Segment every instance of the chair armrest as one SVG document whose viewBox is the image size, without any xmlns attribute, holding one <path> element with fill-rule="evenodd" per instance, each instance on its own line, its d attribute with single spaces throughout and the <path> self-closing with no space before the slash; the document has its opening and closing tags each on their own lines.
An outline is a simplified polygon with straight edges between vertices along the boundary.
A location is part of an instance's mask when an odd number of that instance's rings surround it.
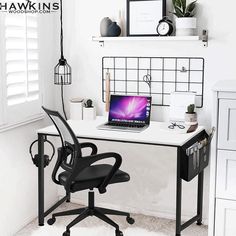
<svg viewBox="0 0 236 236">
<path fill-rule="evenodd" d="M 115 162 L 111 170 L 105 178 L 101 185 L 100 185 L 98 189 L 101 194 L 106 192 L 106 188 L 109 183 L 114 175 L 121 165 L 122 161 L 122 157 L 117 153 L 109 152 L 107 153 L 103 153 L 95 155 L 88 156 L 84 158 L 77 159 L 77 162 L 74 169 L 73 167 L 73 169 L 72 173 L 67 182 L 65 188 L 66 186 L 66 190 L 69 190 L 71 184 L 79 173 L 84 169 L 87 167 L 91 166 L 94 163 L 98 161 L 106 159 L 113 158 L 115 159 Z"/>
<path fill-rule="evenodd" d="M 72 172 L 72 168 L 70 168 L 70 167 L 63 164 L 63 160 L 68 156 L 68 154 L 64 148 L 62 147 L 61 147 L 57 149 L 58 153 L 58 155 L 57 160 L 52 173 L 52 180 L 57 184 L 61 185 L 59 181 L 58 179 L 57 181 L 57 173 L 60 167 L 63 166 L 61 167 L 67 171 Z"/>
<path fill-rule="evenodd" d="M 98 150 L 97 146 L 95 144 L 88 142 L 83 142 L 85 143 L 80 143 L 80 145 L 81 149 L 86 148 L 91 148 L 92 150 L 91 155 L 93 155 L 97 154 Z"/>
</svg>

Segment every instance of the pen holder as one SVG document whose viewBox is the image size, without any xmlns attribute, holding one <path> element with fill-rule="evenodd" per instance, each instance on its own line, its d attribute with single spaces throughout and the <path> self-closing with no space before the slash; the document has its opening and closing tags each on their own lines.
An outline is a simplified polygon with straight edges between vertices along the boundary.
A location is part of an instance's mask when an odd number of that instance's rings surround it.
<svg viewBox="0 0 236 236">
<path fill-rule="evenodd" d="M 83 107 L 83 120 L 92 120 L 96 119 L 96 108 L 94 107 Z"/>
</svg>

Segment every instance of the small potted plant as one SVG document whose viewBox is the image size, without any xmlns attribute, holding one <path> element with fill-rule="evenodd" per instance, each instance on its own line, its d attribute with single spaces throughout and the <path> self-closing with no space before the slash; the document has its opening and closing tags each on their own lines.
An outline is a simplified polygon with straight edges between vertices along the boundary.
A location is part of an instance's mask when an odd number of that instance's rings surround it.
<svg viewBox="0 0 236 236">
<path fill-rule="evenodd" d="M 188 5 L 186 0 L 172 0 L 173 5 L 174 9 L 174 12 L 171 12 L 177 17 L 176 20 L 176 35 L 179 36 L 193 36 L 195 33 L 197 26 L 197 20 L 195 16 L 196 3 L 197 1 L 192 2 L 189 4 Z"/>
<path fill-rule="evenodd" d="M 96 119 L 96 110 L 94 106 L 93 105 L 93 101 L 90 99 L 89 99 L 84 103 L 83 112 L 83 119 L 86 120 L 92 120 Z"/>
<path fill-rule="evenodd" d="M 188 125 L 196 125 L 198 123 L 197 118 L 197 113 L 193 110 L 195 110 L 195 106 L 194 104 L 190 104 L 187 108 L 187 112 L 185 114 L 185 124 Z"/>
</svg>

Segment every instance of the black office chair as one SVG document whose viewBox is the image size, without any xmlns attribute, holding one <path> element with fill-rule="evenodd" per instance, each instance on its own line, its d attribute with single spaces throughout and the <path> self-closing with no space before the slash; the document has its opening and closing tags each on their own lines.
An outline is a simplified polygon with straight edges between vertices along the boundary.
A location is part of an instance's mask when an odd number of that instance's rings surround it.
<svg viewBox="0 0 236 236">
<path fill-rule="evenodd" d="M 105 215 L 115 215 L 126 216 L 126 219 L 129 224 L 134 224 L 134 219 L 130 217 L 129 213 L 96 207 L 94 205 L 94 193 L 93 189 L 97 188 L 101 194 L 106 193 L 106 187 L 110 184 L 130 181 L 130 175 L 118 169 L 120 168 L 122 161 L 121 155 L 112 152 L 97 154 L 97 148 L 95 144 L 86 142 L 87 143 L 79 143 L 79 142 L 71 128 L 63 117 L 56 111 L 49 110 L 43 107 L 44 111 L 48 114 L 58 131 L 61 139 L 62 146 L 58 150 L 58 157 L 52 174 L 52 178 L 55 183 L 64 186 L 69 201 L 70 194 L 82 190 L 89 189 L 88 198 L 88 207 L 72 210 L 52 214 L 52 218 L 48 219 L 48 224 L 50 225 L 54 224 L 57 216 L 79 215 L 67 226 L 63 236 L 70 236 L 70 228 L 89 216 L 95 216 L 116 228 L 116 236 L 122 236 L 123 234 L 119 229 L 119 225 L 118 225 Z M 114 158 L 115 162 L 114 166 L 106 164 L 93 164 L 100 160 L 107 159 L 109 158 Z M 81 149 L 90 147 L 92 150 L 91 155 L 83 157 Z M 64 172 L 58 173 L 59 168 L 62 168 Z"/>
</svg>

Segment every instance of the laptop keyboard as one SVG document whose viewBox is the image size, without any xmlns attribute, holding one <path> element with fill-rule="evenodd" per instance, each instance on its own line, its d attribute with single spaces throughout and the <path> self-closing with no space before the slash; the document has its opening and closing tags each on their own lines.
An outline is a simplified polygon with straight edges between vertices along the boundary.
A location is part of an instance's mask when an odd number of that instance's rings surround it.
<svg viewBox="0 0 236 236">
<path fill-rule="evenodd" d="M 110 126 L 121 127 L 137 128 L 142 128 L 146 125 L 142 124 L 135 124 L 121 123 L 107 123 L 106 125 Z"/>
</svg>

